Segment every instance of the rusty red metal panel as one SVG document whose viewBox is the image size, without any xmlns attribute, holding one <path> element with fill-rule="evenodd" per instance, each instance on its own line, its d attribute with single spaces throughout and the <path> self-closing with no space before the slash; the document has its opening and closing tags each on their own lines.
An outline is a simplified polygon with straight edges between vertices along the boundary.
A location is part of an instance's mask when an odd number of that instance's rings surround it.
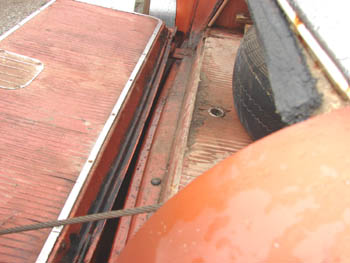
<svg viewBox="0 0 350 263">
<path fill-rule="evenodd" d="M 116 101 L 150 38 L 157 23 L 154 19 L 106 9 L 72 1 L 61 0 L 56 2 L 0 43 L 0 48 L 38 59 L 44 63 L 45 69 L 28 87 L 18 90 L 0 90 L 0 128 L 1 132 L 0 143 L 0 176 L 1 188 L 0 221 L 3 228 L 40 221 L 56 219 L 59 213 Z M 7 262 L 34 262 L 50 230 L 39 231 L 13 235 L 0 239 L 0 249 L 1 259 Z"/>
<path fill-rule="evenodd" d="M 193 70 L 191 80 L 188 86 L 187 95 L 182 105 L 182 110 L 181 117 L 178 124 L 178 131 L 168 166 L 168 181 L 162 192 L 162 199 L 166 200 L 189 183 L 194 178 L 202 173 L 214 165 L 219 161 L 249 144 L 251 140 L 239 121 L 238 117 L 233 105 L 232 86 L 232 78 L 233 66 L 236 54 L 242 35 L 237 35 L 221 30 L 210 30 L 206 35 L 203 47 L 198 47 L 198 50 L 203 50 L 201 54 L 201 63 L 197 66 L 198 70 Z M 209 112 L 213 109 L 218 108 L 223 111 L 223 117 L 214 117 Z"/>
<path fill-rule="evenodd" d="M 151 51 L 148 57 L 148 61 L 140 73 L 135 84 L 135 87 L 146 87 L 143 89 L 153 91 L 148 93 L 148 97 L 143 108 L 141 104 L 138 106 L 132 109 L 136 111 L 142 111 L 142 118 L 139 122 L 142 130 L 152 108 L 154 99 L 157 94 L 158 89 L 163 77 L 167 62 L 172 46 L 172 40 L 176 31 L 171 31 L 163 30 L 161 34 L 156 38 Z M 104 249 L 107 245 L 103 239 L 103 237 L 97 237 L 100 230 L 96 230 L 93 235 L 94 241 L 90 243 L 86 256 L 84 256 L 84 260 L 88 262 L 93 261 L 100 261 L 101 252 L 98 249 Z M 112 140 L 110 144 L 112 148 L 117 144 Z M 118 131 L 114 131 L 116 137 L 120 137 Z M 121 171 L 115 175 L 121 178 Z M 109 199 L 111 199 L 112 193 L 108 191 Z M 128 150 L 130 152 L 131 145 L 127 144 Z M 98 222 L 102 226 L 105 222 Z M 154 75 L 154 77 L 150 79 L 150 75 Z M 110 231 L 106 230 L 110 236 Z M 136 113 L 129 115 L 138 115 Z M 129 132 L 136 133 L 135 131 L 131 131 Z M 150 63 L 154 61 L 158 63 Z M 137 94 L 136 90 L 133 94 Z M 141 135 L 141 131 L 137 134 Z M 112 204 L 114 203 L 115 197 Z M 136 143 L 134 150 L 136 147 Z"/>
<path fill-rule="evenodd" d="M 242 37 L 242 35 L 231 34 L 222 30 L 211 30 L 205 41 L 203 55 L 203 59 L 200 74 L 201 78 L 198 89 L 191 127 L 189 131 L 188 139 L 185 153 L 179 178 L 171 187 L 180 190 L 195 178 L 222 160 L 248 145 L 252 142 L 250 138 L 238 119 L 238 115 L 233 104 L 232 83 L 233 68 L 236 54 Z"/>
<path fill-rule="evenodd" d="M 130 208 L 135 207 L 137 200 L 137 196 L 140 195 L 143 190 L 143 185 L 150 185 L 152 179 L 143 177 L 143 174 L 146 168 L 148 158 L 149 158 L 150 147 L 152 146 L 153 140 L 159 121 L 169 90 L 169 85 L 166 85 L 160 93 L 152 117 L 140 150 L 128 192 L 124 208 Z M 119 219 L 117 233 L 114 239 L 109 260 L 109 262 L 114 262 L 123 248 L 128 238 L 128 234 L 132 218 L 130 217 L 124 217 Z M 163 79 L 163 75 L 166 71 L 166 67 L 168 62 L 168 58 L 171 52 L 173 43 L 171 41 L 164 50 L 164 58 L 163 58 L 155 85 L 160 85 Z M 158 189 L 153 187 L 153 196 L 158 197 Z M 174 31 L 169 35 L 172 40 L 176 31 Z M 148 184 L 144 181 L 149 181 Z"/>
<path fill-rule="evenodd" d="M 151 126 L 147 132 L 146 139 L 142 147 L 133 176 L 131 184 L 129 190 L 124 208 L 130 208 L 138 206 L 140 201 L 138 196 L 146 194 L 147 201 L 145 198 L 141 201 L 148 203 L 154 203 L 158 199 L 160 187 L 155 186 L 151 185 L 151 181 L 153 176 L 157 176 L 158 172 L 152 175 L 147 176 L 143 176 L 148 162 L 150 150 L 159 120 L 164 103 L 159 104 L 151 122 Z M 109 262 L 115 262 L 125 245 L 127 241 L 133 233 L 130 233 L 130 227 L 134 217 L 124 217 L 119 220 L 118 230 L 115 238 L 111 252 Z M 143 215 L 147 219 L 149 215 Z M 162 95 L 161 100 L 165 99 Z M 164 92 L 167 94 L 167 91 Z M 146 202 L 150 200 L 150 202 Z"/>
<path fill-rule="evenodd" d="M 168 153 L 170 149 L 166 142 L 172 139 L 168 134 L 171 134 L 173 129 L 172 124 L 165 127 L 158 127 L 158 125 L 161 120 L 168 98 L 170 90 L 174 82 L 174 78 L 178 70 L 178 65 L 175 63 L 167 79 L 167 81 L 161 93 L 151 121 L 150 126 L 147 132 L 145 141 L 140 152 L 127 197 L 124 208 L 129 208 L 143 205 L 156 203 L 159 198 L 161 187 L 151 185 L 152 178 L 158 178 L 163 179 L 165 172 L 161 167 L 167 163 Z M 113 245 L 109 262 L 111 263 L 116 261 L 120 253 L 124 247 L 127 241 L 134 233 L 147 219 L 150 216 L 143 214 L 138 216 L 121 218 L 120 221 Z M 157 141 L 153 141 L 156 137 Z"/>
<path fill-rule="evenodd" d="M 206 39 L 205 43 L 201 43 L 197 49 L 197 54 L 190 54 L 174 65 L 165 84 L 149 133 L 137 166 L 125 206 L 130 207 L 152 204 L 167 199 L 197 176 L 231 154 L 249 144 L 251 140 L 240 123 L 236 112 L 233 107 L 232 84 L 232 77 L 234 58 L 242 36 L 232 34 L 222 30 L 211 30 Z M 122 219 L 114 243 L 110 263 L 116 262 L 120 253 L 128 241 L 148 219 L 150 215 L 138 215 L 131 218 Z M 213 107 L 223 108 L 225 116 L 215 118 L 208 111 Z M 151 178 L 158 178 L 162 180 L 161 187 L 151 185 Z"/>
</svg>

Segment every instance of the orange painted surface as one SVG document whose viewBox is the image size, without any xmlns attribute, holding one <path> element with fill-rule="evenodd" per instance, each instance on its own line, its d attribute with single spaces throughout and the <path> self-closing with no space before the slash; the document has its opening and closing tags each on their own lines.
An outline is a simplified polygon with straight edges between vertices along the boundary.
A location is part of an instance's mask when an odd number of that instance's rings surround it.
<svg viewBox="0 0 350 263">
<path fill-rule="evenodd" d="M 204 1 L 196 0 L 177 0 L 176 26 L 177 26 L 179 31 L 186 33 L 193 31 L 197 33 L 205 29 L 211 17 L 214 13 L 214 10 L 218 8 L 219 4 L 222 3 L 222 0 L 208 0 Z"/>
<path fill-rule="evenodd" d="M 177 0 L 176 13 L 176 25 L 179 31 L 186 33 L 190 30 L 190 27 L 193 15 L 194 10 L 198 0 Z"/>
<path fill-rule="evenodd" d="M 42 73 L 27 88 L 16 90 L 0 90 L 0 201 L 0 222 L 2 229 L 36 222 L 56 219 L 90 152 L 109 115 L 155 28 L 157 21 L 147 17 L 129 14 L 72 1 L 59 0 L 0 43 L 0 48 L 38 59 L 44 63 L 45 67 Z M 50 230 L 50 229 L 0 237 L 0 262 L 34 262 Z M 128 128 L 116 122 L 115 126 L 120 134 Z M 94 185 L 89 194 L 96 194 L 98 185 Z"/>
<path fill-rule="evenodd" d="M 214 14 L 215 12 L 223 1 L 221 0 L 207 0 L 205 1 L 199 1 L 194 14 L 192 26 L 191 31 L 195 32 L 197 34 L 206 28 L 210 20 Z"/>
<path fill-rule="evenodd" d="M 219 164 L 198 178 L 168 202 L 153 216 L 127 245 L 118 262 L 143 262 L 147 263 L 166 262 L 223 262 L 255 263 L 266 262 L 272 263 L 291 262 L 335 262 L 342 263 L 349 262 L 350 254 L 350 197 L 349 193 L 350 185 L 349 165 L 350 159 L 348 153 L 350 146 L 350 107 L 326 115 L 320 116 L 280 131 L 252 144 Z"/>
</svg>

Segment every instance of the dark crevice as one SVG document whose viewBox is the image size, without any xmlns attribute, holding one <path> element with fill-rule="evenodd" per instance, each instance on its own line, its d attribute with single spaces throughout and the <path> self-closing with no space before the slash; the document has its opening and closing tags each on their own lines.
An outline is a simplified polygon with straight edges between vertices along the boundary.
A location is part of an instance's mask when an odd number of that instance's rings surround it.
<svg viewBox="0 0 350 263">
<path fill-rule="evenodd" d="M 152 106 L 150 115 L 148 117 L 143 131 L 139 142 L 136 149 L 135 154 L 132 159 L 124 180 L 121 186 L 117 197 L 113 205 L 113 210 L 123 209 L 125 204 L 130 185 L 135 169 L 140 151 L 142 147 L 148 128 L 150 124 L 153 113 L 155 110 L 161 92 L 172 65 L 175 60 L 173 59 L 169 59 L 166 65 L 165 71 L 158 91 Z M 112 248 L 114 239 L 117 231 L 120 220 L 118 219 L 111 219 L 106 221 L 106 225 L 103 232 L 101 236 L 101 240 L 98 245 L 94 254 L 92 262 L 108 262 L 109 257 L 111 253 Z"/>
</svg>

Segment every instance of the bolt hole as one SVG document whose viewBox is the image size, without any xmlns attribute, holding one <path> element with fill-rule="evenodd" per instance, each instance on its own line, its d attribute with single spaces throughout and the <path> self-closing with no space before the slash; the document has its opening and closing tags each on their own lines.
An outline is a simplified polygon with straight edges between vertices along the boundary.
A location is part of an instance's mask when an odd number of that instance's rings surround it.
<svg viewBox="0 0 350 263">
<path fill-rule="evenodd" d="M 218 107 L 213 107 L 208 110 L 208 111 L 211 116 L 216 117 L 224 117 L 225 115 L 225 114 L 224 110 Z"/>
</svg>

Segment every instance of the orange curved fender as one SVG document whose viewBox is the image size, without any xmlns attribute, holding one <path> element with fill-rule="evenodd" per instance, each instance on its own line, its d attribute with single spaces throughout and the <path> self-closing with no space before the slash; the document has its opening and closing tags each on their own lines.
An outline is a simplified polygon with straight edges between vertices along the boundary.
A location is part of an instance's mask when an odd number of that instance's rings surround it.
<svg viewBox="0 0 350 263">
<path fill-rule="evenodd" d="M 350 109 L 348 108 L 315 118 L 282 130 L 255 143 L 217 165 L 194 181 L 170 200 L 157 212 L 150 219 L 128 243 L 119 259 L 120 263 L 133 262 L 156 263 L 186 262 L 197 263 L 211 262 L 263 263 L 295 263 L 299 262 L 318 263 L 344 263 L 350 261 Z"/>
</svg>

